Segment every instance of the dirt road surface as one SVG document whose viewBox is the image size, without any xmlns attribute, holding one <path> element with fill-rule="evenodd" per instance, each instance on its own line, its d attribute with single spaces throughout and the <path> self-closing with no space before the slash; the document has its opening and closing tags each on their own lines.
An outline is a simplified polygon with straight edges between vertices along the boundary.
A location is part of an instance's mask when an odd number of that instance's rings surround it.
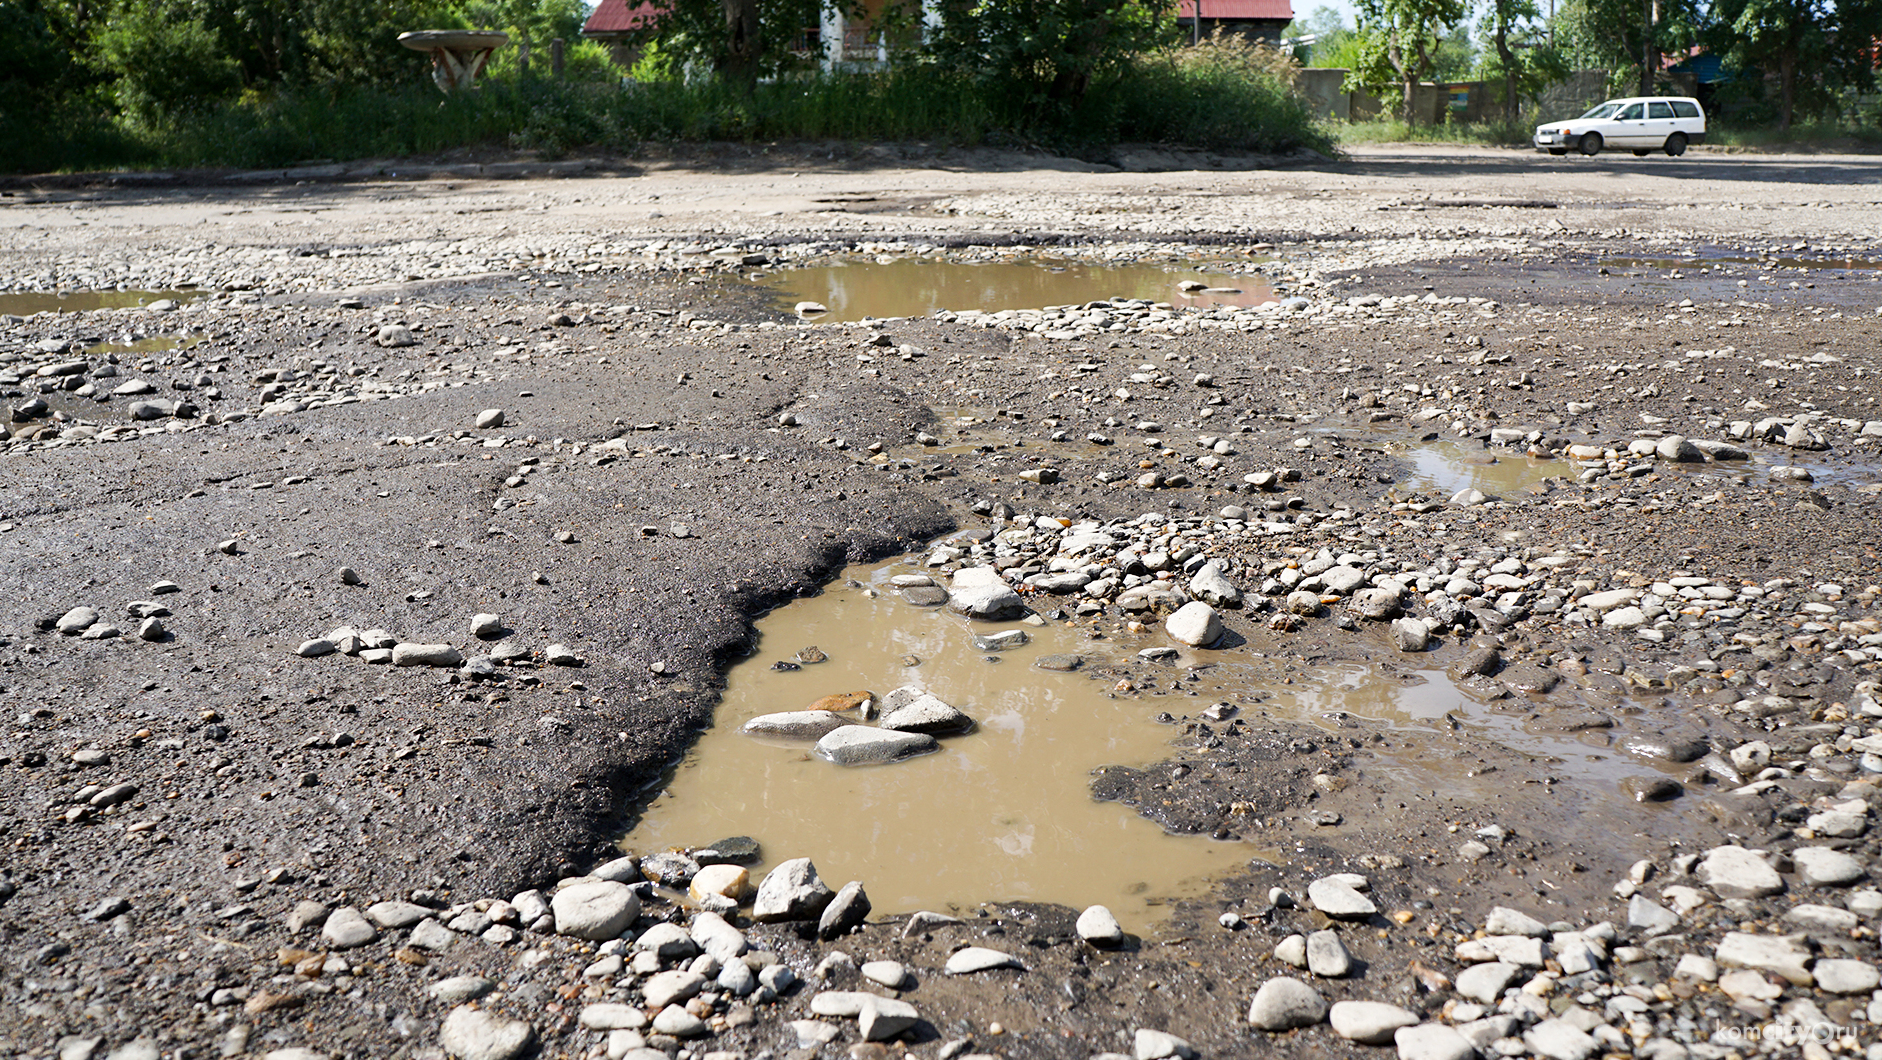
<svg viewBox="0 0 1882 1060">
<path fill-rule="evenodd" d="M 1874 1056 L 1880 1019 L 1870 817 L 1882 764 L 1877 264 L 1882 162 L 1843 156 L 1572 157 L 1462 148 L 1363 148 L 1335 162 L 1124 152 L 1107 164 L 1007 153 L 791 145 L 609 160 L 391 163 L 274 172 L 17 179 L 0 188 L 0 557 L 0 1053 L 29 1058 L 729 1056 L 1401 1055 Z M 995 566 L 1033 622 L 1079 629 L 1081 672 L 1172 723 L 1169 756 L 1079 780 L 1174 832 L 1247 847 L 1248 864 L 1147 932 L 1113 940 L 1079 910 L 960 894 L 952 921 L 845 904 L 809 886 L 778 916 L 782 873 L 751 903 L 685 893 L 692 872 L 737 852 L 620 862 L 613 841 L 704 727 L 761 614 L 817 591 L 849 563 L 901 555 L 969 607 L 967 566 Z M 1242 310 L 1120 300 L 819 325 L 758 284 L 815 263 L 904 259 L 1139 264 L 1258 277 L 1283 301 Z M 1282 716 L 1265 699 L 1336 664 L 1406 682 L 1442 670 L 1455 700 L 1432 717 Z M 1014 965 L 967 971 L 981 947 Z"/>
</svg>

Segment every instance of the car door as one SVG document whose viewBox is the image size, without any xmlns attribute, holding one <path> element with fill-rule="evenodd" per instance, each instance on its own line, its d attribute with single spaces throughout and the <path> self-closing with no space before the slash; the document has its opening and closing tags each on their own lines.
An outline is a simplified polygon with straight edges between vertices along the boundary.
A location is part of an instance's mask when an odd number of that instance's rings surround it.
<svg viewBox="0 0 1882 1060">
<path fill-rule="evenodd" d="M 1612 134 L 1604 137 L 1607 142 L 1617 147 L 1642 147 L 1644 133 L 1642 129 L 1645 119 L 1645 103 L 1635 102 L 1626 105 L 1616 114 L 1611 124 Z"/>
<path fill-rule="evenodd" d="M 1646 119 L 1642 124 L 1642 147 L 1656 148 L 1662 146 L 1676 128 L 1676 116 L 1670 102 L 1664 101 L 1648 101 Z"/>
</svg>

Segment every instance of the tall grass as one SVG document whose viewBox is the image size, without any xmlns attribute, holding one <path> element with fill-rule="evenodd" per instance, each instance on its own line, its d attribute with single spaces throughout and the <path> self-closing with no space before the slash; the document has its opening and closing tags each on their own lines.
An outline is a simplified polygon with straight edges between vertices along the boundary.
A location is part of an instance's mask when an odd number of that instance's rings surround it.
<svg viewBox="0 0 1882 1060">
<path fill-rule="evenodd" d="M 1402 120 L 1378 120 L 1347 123 L 1336 128 L 1335 134 L 1342 144 L 1404 143 L 1477 144 L 1499 146 L 1522 146 L 1531 144 L 1535 126 L 1539 121 L 1521 118 L 1514 120 L 1503 119 L 1474 123 L 1447 123 L 1412 127 Z"/>
<path fill-rule="evenodd" d="M 0 154 L 0 169 L 16 172 L 133 167 L 273 167 L 308 161 L 431 155 L 461 149 L 523 150 L 550 156 L 590 150 L 625 152 L 646 141 L 917 140 L 963 145 L 1028 142 L 1064 147 L 1130 140 L 1217 149 L 1284 151 L 1301 146 L 1330 150 L 1331 142 L 1275 77 L 1222 60 L 1161 54 L 1141 59 L 1127 76 L 1058 111 L 1024 107 L 973 80 L 931 66 L 913 65 L 878 74 L 807 75 L 760 85 L 749 95 L 715 82 L 589 83 L 492 80 L 475 92 L 445 98 L 429 86 L 397 90 L 303 90 L 253 98 L 152 122 L 95 109 L 57 121 L 30 121 L 0 113 L 0 134 L 13 148 Z"/>
</svg>

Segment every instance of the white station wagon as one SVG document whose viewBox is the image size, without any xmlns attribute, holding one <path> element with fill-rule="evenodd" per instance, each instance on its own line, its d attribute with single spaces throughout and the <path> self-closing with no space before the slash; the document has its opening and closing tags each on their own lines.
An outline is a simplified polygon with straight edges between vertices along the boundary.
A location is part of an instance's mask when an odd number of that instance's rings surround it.
<svg viewBox="0 0 1882 1060">
<path fill-rule="evenodd" d="M 1659 149 L 1669 156 L 1680 156 L 1689 145 L 1706 141 L 1706 115 L 1697 100 L 1686 97 L 1632 97 L 1606 101 L 1575 119 L 1537 126 L 1534 139 L 1535 148 L 1564 156 L 1572 148 L 1592 157 L 1606 147 L 1629 149 L 1638 157 Z"/>
</svg>

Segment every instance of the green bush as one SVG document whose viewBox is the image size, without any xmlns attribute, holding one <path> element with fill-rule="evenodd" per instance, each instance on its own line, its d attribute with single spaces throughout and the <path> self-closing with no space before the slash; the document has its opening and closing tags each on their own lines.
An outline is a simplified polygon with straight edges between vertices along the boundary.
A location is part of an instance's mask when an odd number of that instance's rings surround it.
<svg viewBox="0 0 1882 1060">
<path fill-rule="evenodd" d="M 100 64 L 115 74 L 119 102 L 126 111 L 146 121 L 161 120 L 190 110 L 211 107 L 237 94 L 242 88 L 241 69 L 237 60 L 225 52 L 217 35 L 205 23 L 192 18 L 173 17 L 153 5 L 125 5 L 96 36 Z"/>
<path fill-rule="evenodd" d="M 112 120 L 108 108 L 96 107 L 86 120 L 55 124 L 0 121 L 16 138 L 2 165 L 18 171 L 122 165 L 274 167 L 315 159 L 341 160 L 431 155 L 458 149 L 528 150 L 548 157 L 589 150 L 625 152 L 646 141 L 776 140 L 919 141 L 961 145 L 1031 143 L 1076 151 L 1120 140 L 1212 149 L 1279 152 L 1305 146 L 1330 151 L 1332 143 L 1286 86 L 1291 67 L 1273 52 L 1232 42 L 1139 56 L 1103 90 L 1060 108 L 1031 108 L 1018 98 L 937 66 L 916 64 L 872 74 L 804 74 L 761 83 L 751 92 L 716 80 L 637 82 L 490 80 L 477 91 L 448 97 L 416 77 L 402 89 L 309 87 L 265 93 L 254 91 L 191 112 L 187 120 Z"/>
</svg>

